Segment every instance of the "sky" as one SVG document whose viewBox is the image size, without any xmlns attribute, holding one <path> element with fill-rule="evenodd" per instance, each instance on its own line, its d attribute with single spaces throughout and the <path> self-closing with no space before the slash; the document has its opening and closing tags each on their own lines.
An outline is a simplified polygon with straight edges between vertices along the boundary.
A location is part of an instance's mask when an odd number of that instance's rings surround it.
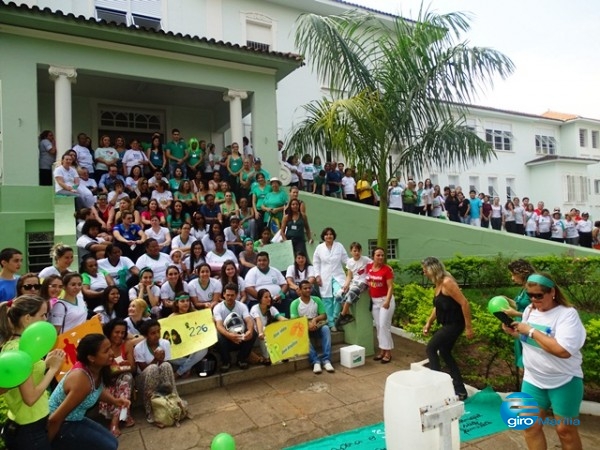
<svg viewBox="0 0 600 450">
<path fill-rule="evenodd" d="M 600 3 L 593 0 L 426 0 L 424 4 L 432 11 L 443 13 L 460 11 L 471 14 L 471 29 L 464 37 L 472 46 L 493 48 L 500 51 L 510 58 L 515 65 L 515 72 L 506 80 L 499 79 L 494 82 L 494 87 L 481 95 L 476 103 L 480 105 L 534 114 L 540 114 L 548 110 L 563 112 L 600 120 Z M 345 0 L 351 3 L 358 4 L 410 18 L 416 18 L 421 4 L 420 0 Z"/>
</svg>

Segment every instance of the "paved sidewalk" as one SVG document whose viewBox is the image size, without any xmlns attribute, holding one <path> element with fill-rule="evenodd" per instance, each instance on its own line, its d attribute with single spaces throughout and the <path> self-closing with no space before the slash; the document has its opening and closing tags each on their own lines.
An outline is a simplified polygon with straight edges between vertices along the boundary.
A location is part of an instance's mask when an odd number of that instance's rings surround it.
<svg viewBox="0 0 600 450">
<path fill-rule="evenodd" d="M 124 450 L 170 450 L 209 449 L 213 436 L 224 431 L 235 437 L 237 450 L 254 450 L 279 449 L 315 439 L 383 421 L 383 398 L 385 382 L 388 375 L 396 371 L 408 369 L 415 360 L 415 354 L 425 353 L 422 345 L 394 335 L 395 347 L 391 364 L 381 364 L 368 359 L 366 365 L 355 369 L 347 369 L 336 363 L 336 372 L 316 375 L 309 369 L 221 387 L 198 393 L 184 396 L 189 403 L 193 419 L 184 421 L 179 428 L 158 429 L 146 423 L 141 407 L 133 411 L 137 425 L 130 429 L 123 429 L 119 449 Z M 462 445 L 462 449 L 475 450 L 527 449 L 521 432 L 507 431 Z M 584 441 L 583 449 L 600 449 L 600 417 L 583 416 L 580 432 Z M 548 448 L 560 448 L 555 432 L 547 428 Z"/>
</svg>

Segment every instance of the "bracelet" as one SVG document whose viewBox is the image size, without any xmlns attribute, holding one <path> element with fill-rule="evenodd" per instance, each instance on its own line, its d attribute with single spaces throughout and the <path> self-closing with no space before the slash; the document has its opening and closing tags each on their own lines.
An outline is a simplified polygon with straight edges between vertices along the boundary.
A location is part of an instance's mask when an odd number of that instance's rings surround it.
<svg viewBox="0 0 600 450">
<path fill-rule="evenodd" d="M 535 330 L 535 328 L 531 327 L 528 333 L 528 337 L 531 339 L 533 339 L 533 335 Z"/>
</svg>

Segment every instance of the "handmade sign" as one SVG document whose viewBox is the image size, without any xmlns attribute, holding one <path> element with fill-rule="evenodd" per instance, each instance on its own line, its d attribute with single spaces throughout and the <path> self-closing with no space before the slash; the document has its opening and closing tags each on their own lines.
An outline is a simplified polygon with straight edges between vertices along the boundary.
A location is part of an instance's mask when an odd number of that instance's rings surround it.
<svg viewBox="0 0 600 450">
<path fill-rule="evenodd" d="M 89 320 L 78 326 L 73 328 L 66 332 L 59 335 L 54 348 L 64 350 L 66 355 L 61 369 L 56 373 L 55 377 L 59 382 L 72 367 L 77 361 L 77 347 L 81 339 L 86 335 L 95 333 L 102 334 L 103 332 L 99 316 L 94 316 Z"/>
<path fill-rule="evenodd" d="M 297 356 L 309 354 L 309 343 L 308 322 L 306 317 L 299 317 L 299 318 L 283 321 L 278 321 L 268 325 L 265 329 L 265 340 L 271 361 L 274 363 Z"/>
<path fill-rule="evenodd" d="M 200 311 L 196 311 L 184 314 L 169 317 L 159 320 L 161 327 L 161 337 L 167 340 L 171 343 L 171 358 L 176 359 L 209 347 L 217 342 L 217 332 L 210 309 L 205 309 Z"/>
</svg>

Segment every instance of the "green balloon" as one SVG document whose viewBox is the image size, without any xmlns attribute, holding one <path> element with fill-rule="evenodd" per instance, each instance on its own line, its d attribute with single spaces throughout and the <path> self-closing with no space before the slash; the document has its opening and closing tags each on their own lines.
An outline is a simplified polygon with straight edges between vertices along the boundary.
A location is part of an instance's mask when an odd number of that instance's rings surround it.
<svg viewBox="0 0 600 450">
<path fill-rule="evenodd" d="M 211 450 L 235 450 L 236 447 L 234 438 L 230 434 L 226 433 L 221 433 L 216 435 L 213 440 L 211 444 Z"/>
<path fill-rule="evenodd" d="M 496 296 L 491 299 L 488 303 L 488 311 L 493 314 L 497 312 L 501 312 L 505 310 L 510 308 L 508 301 L 505 297 L 501 296 Z"/>
<path fill-rule="evenodd" d="M 40 321 L 32 324 L 25 329 L 19 341 L 19 349 L 29 355 L 33 361 L 37 361 L 44 357 L 55 345 L 57 337 L 57 332 L 55 327 L 51 323 L 44 321 Z"/>
<path fill-rule="evenodd" d="M 32 374 L 33 364 L 31 357 L 26 353 L 19 350 L 11 350 L 0 353 L 0 388 L 10 389 L 20 385 Z"/>
</svg>

